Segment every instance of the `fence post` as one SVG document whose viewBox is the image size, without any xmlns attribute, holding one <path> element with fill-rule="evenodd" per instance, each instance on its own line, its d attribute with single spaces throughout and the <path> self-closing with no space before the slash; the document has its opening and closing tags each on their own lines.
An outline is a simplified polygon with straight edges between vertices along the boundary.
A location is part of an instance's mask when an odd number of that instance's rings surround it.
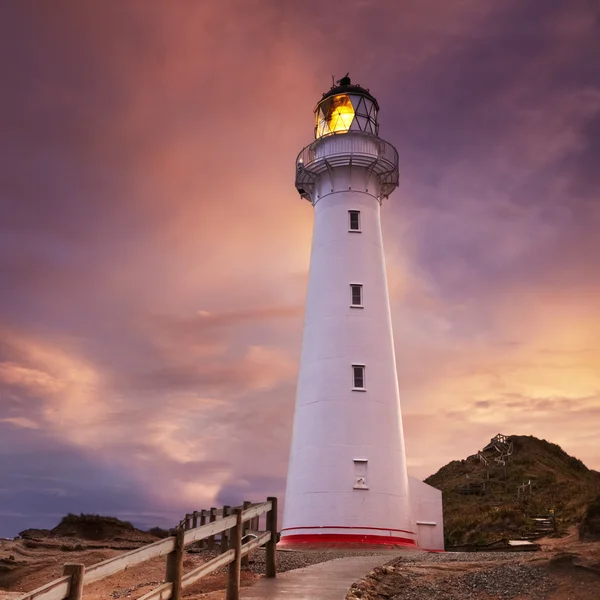
<svg viewBox="0 0 600 600">
<path fill-rule="evenodd" d="M 185 517 L 185 529 L 188 530 L 191 528 L 191 524 L 192 514 L 187 513 Z"/>
<path fill-rule="evenodd" d="M 83 589 L 83 579 L 85 571 L 85 566 L 82 564 L 65 564 L 63 568 L 63 575 L 72 577 L 69 584 L 69 590 L 67 600 L 81 600 Z"/>
<path fill-rule="evenodd" d="M 221 533 L 221 552 L 223 553 L 227 551 L 229 547 L 229 541 L 230 535 L 228 530 L 226 530 Z M 223 505 L 223 519 L 231 515 L 231 506 L 227 505 Z"/>
<path fill-rule="evenodd" d="M 194 529 L 198 527 L 198 511 L 193 511 L 193 517 L 192 526 Z"/>
<path fill-rule="evenodd" d="M 203 510 L 200 511 L 200 526 L 202 526 L 206 524 L 207 515 L 207 511 L 203 509 Z M 205 548 L 207 544 L 206 540 L 204 539 L 203 539 L 199 541 L 199 544 L 201 548 Z"/>
<path fill-rule="evenodd" d="M 242 524 L 242 538 L 246 534 L 250 527 L 250 523 L 251 522 L 247 521 Z M 249 553 L 247 553 L 242 559 L 241 565 L 245 567 L 249 566 Z M 250 501 L 243 501 L 243 510 L 247 510 L 252 504 Z"/>
<path fill-rule="evenodd" d="M 241 561 L 242 537 L 242 515 L 243 509 L 235 508 L 236 521 L 236 525 L 231 531 L 231 547 L 235 552 L 235 559 L 229 564 L 228 571 L 228 578 L 226 600 L 239 600 L 240 581 Z"/>
<path fill-rule="evenodd" d="M 215 507 L 211 507 L 210 512 L 210 521 L 211 523 L 216 521 L 217 519 L 217 508 Z M 213 535 L 208 538 L 208 548 L 210 549 L 214 549 L 215 545 L 215 535 Z"/>
<path fill-rule="evenodd" d="M 272 507 L 266 516 L 266 528 L 271 534 L 271 539 L 267 542 L 265 550 L 266 552 L 266 577 L 271 578 L 276 577 L 276 548 L 278 531 L 277 533 L 277 497 L 268 497 L 267 500 L 272 503 Z"/>
<path fill-rule="evenodd" d="M 246 501 L 243 502 L 243 509 L 244 511 L 251 507 L 251 502 L 246 500 Z M 243 536 L 246 532 L 246 531 L 249 527 L 249 523 L 247 522 L 246 521 L 243 525 Z"/>
<path fill-rule="evenodd" d="M 181 596 L 181 587 L 183 571 L 184 543 L 185 529 L 179 529 L 176 533 L 176 537 L 175 548 L 173 552 L 167 555 L 167 561 L 165 581 L 173 584 L 171 599 L 174 600 L 180 600 Z"/>
</svg>

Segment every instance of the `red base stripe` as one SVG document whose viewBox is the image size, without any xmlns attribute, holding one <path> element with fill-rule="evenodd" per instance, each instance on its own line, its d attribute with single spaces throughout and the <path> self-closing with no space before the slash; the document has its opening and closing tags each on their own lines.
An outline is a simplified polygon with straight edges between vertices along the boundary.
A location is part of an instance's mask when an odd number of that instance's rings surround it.
<svg viewBox="0 0 600 600">
<path fill-rule="evenodd" d="M 313 530 L 318 529 L 318 530 L 331 529 L 359 529 L 363 530 L 384 531 L 392 531 L 401 533 L 405 533 L 411 535 L 416 535 L 416 533 L 408 530 L 397 529 L 391 528 L 377 527 L 363 526 L 351 526 L 331 525 L 327 526 L 321 525 L 319 526 L 306 526 L 290 527 L 281 529 L 281 531 L 300 530 L 305 530 L 309 529 Z"/>
<path fill-rule="evenodd" d="M 417 546 L 415 540 L 409 538 L 389 536 L 351 534 L 324 534 L 310 534 L 282 535 L 278 545 L 283 547 L 288 546 L 300 546 L 305 547 L 309 546 L 322 547 L 326 546 L 331 547 L 353 547 L 358 546 L 362 547 L 370 545 L 377 546 L 387 545 L 388 546 L 406 546 L 416 548 Z"/>
</svg>

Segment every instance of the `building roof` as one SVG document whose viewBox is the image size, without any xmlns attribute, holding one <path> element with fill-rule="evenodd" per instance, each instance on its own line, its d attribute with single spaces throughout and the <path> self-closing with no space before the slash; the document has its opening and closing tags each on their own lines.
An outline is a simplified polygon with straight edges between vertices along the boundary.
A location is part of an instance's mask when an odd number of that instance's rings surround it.
<svg viewBox="0 0 600 600">
<path fill-rule="evenodd" d="M 373 101 L 378 111 L 379 107 L 377 100 L 371 95 L 370 91 L 357 84 L 352 84 L 349 76 L 347 75 L 336 82 L 338 85 L 331 87 L 328 91 L 324 93 L 321 99 L 318 103 L 319 104 L 328 97 L 341 94 L 356 94 L 364 96 Z"/>
</svg>

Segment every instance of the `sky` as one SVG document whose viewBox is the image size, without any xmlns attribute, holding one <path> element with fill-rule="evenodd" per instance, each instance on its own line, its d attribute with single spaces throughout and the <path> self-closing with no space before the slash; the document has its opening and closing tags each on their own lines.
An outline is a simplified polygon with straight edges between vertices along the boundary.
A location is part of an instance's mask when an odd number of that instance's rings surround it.
<svg viewBox="0 0 600 600">
<path fill-rule="evenodd" d="M 310 252 L 313 209 L 294 189 L 295 155 L 313 139 L 313 105 L 348 70 L 353 81 L 369 88 L 380 104 L 380 135 L 399 149 L 401 186 L 381 207 L 409 473 L 422 478 L 482 448 L 495 433 L 533 435 L 557 443 L 592 468 L 600 468 L 600 5 L 596 1 L 352 0 L 341 3 L 276 0 L 169 1 L 148 0 L 12 1 L 0 5 L 0 536 L 13 536 L 26 527 L 53 527 L 67 511 L 115 515 L 143 527 L 174 525 L 187 511 L 284 494 Z"/>
</svg>

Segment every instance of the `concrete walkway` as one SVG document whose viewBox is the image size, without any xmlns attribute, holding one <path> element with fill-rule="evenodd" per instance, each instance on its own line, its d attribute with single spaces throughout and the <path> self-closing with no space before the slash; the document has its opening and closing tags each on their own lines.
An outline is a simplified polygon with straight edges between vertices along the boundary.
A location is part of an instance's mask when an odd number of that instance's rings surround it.
<svg viewBox="0 0 600 600">
<path fill-rule="evenodd" d="M 259 599 L 268 600 L 344 600 L 346 594 L 351 585 L 375 567 L 386 563 L 402 553 L 388 552 L 383 554 L 370 556 L 352 556 L 341 558 L 278 574 L 276 579 L 262 579 L 252 586 L 241 590 L 241 600 Z"/>
</svg>

